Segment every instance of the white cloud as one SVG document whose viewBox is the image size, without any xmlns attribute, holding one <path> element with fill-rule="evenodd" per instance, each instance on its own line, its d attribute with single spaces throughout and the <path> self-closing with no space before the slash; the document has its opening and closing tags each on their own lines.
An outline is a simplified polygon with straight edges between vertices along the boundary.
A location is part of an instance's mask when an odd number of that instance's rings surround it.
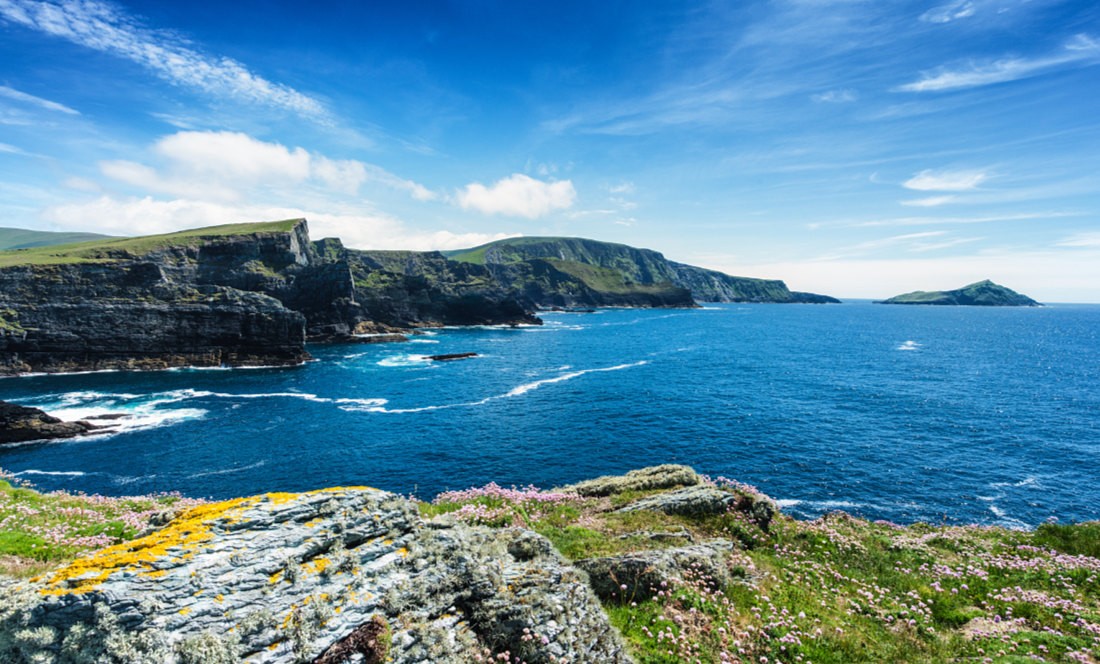
<svg viewBox="0 0 1100 664">
<path fill-rule="evenodd" d="M 940 171 L 924 170 L 902 184 L 907 189 L 922 191 L 961 191 L 972 190 L 978 186 L 989 177 L 984 171 L 972 170 L 948 171 Z"/>
<path fill-rule="evenodd" d="M 192 88 L 207 93 L 287 110 L 325 122 L 329 122 L 328 113 L 320 101 L 285 85 L 268 81 L 233 59 L 202 53 L 177 35 L 147 28 L 137 19 L 114 5 L 94 0 L 84 0 L 73 2 L 55 2 L 31 0 L 3 0 L 0 4 L 0 16 L 11 22 L 99 51 L 112 54 L 140 64 L 171 83 Z"/>
<path fill-rule="evenodd" d="M 304 217 L 309 221 L 311 238 L 340 237 L 348 247 L 371 249 L 444 250 L 472 247 L 516 234 L 456 233 L 447 230 L 421 231 L 407 228 L 403 222 L 391 216 L 368 210 L 351 210 L 339 213 L 328 213 L 288 206 L 254 205 L 229 205 L 183 198 L 164 201 L 151 198 L 120 198 L 102 196 L 92 201 L 54 206 L 43 211 L 42 219 L 58 229 L 73 230 L 88 230 L 117 235 L 134 235 L 162 233 L 211 225 Z"/>
<path fill-rule="evenodd" d="M 81 115 L 78 111 L 60 103 L 39 97 L 5 86 L 0 86 L 0 96 L 17 101 L 34 105 L 49 110 L 71 115 Z M 3 12 L 3 5 L 0 3 L 0 12 Z"/>
<path fill-rule="evenodd" d="M 278 143 L 261 141 L 243 133 L 184 131 L 162 137 L 153 146 L 153 153 L 162 160 L 160 169 L 130 161 L 106 161 L 99 164 L 101 172 L 112 179 L 152 192 L 205 200 L 234 201 L 242 197 L 241 190 L 261 186 L 269 189 L 311 183 L 329 191 L 354 195 L 366 181 L 374 181 L 391 188 L 406 191 L 416 200 L 432 200 L 436 195 L 420 184 L 403 179 L 377 166 L 354 160 L 334 160 L 298 147 L 290 148 Z"/>
<path fill-rule="evenodd" d="M 571 208 L 576 199 L 576 192 L 570 180 L 544 182 L 519 173 L 515 173 L 488 187 L 480 183 L 471 183 L 457 193 L 456 198 L 458 204 L 464 209 L 472 209 L 488 214 L 499 214 L 524 217 L 534 219 L 557 209 Z"/>
<path fill-rule="evenodd" d="M 921 21 L 933 23 L 946 23 L 971 16 L 976 12 L 974 3 L 969 0 L 955 0 L 955 1 L 935 7 L 927 11 L 919 17 Z"/>
<path fill-rule="evenodd" d="M 950 203 L 956 200 L 956 196 L 950 195 L 936 196 L 901 201 L 901 204 L 906 206 L 927 207 L 934 207 Z"/>
<path fill-rule="evenodd" d="M 972 62 L 960 68 L 952 69 L 943 67 L 923 74 L 917 81 L 899 86 L 896 90 L 908 92 L 935 92 L 976 87 L 1028 78 L 1049 69 L 1073 63 L 1094 64 L 1100 60 L 1100 42 L 1087 35 L 1079 34 L 1066 43 L 1061 50 L 1051 55 L 1031 59 L 1014 57 L 983 63 Z"/>
<path fill-rule="evenodd" d="M 842 89 L 840 90 L 831 90 L 823 93 L 812 95 L 812 100 L 821 103 L 846 103 L 855 101 L 858 97 L 857 93 L 849 89 Z"/>
<path fill-rule="evenodd" d="M 4 143 L 0 143 L 0 153 L 17 154 L 21 155 L 26 153 L 22 149 L 12 145 Z"/>
</svg>

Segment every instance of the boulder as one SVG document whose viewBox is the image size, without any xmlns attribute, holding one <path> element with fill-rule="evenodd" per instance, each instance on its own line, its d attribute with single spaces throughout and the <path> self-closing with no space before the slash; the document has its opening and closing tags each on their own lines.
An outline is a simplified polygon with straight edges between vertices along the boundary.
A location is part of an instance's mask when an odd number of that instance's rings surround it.
<svg viewBox="0 0 1100 664">
<path fill-rule="evenodd" d="M 576 566 L 588 573 L 591 587 L 603 601 L 627 602 L 647 600 L 672 583 L 687 581 L 707 584 L 713 588 L 720 588 L 731 582 L 728 562 L 735 545 L 728 540 L 716 539 L 697 544 L 674 548 L 648 550 L 608 557 L 593 558 L 576 561 Z"/>
<path fill-rule="evenodd" d="M 779 511 L 778 505 L 770 498 L 762 494 L 754 494 L 730 492 L 710 485 L 696 485 L 643 498 L 617 510 L 627 512 L 645 510 L 680 516 L 701 517 L 718 515 L 733 510 L 746 514 L 763 529 L 767 529 L 772 519 Z"/>
<path fill-rule="evenodd" d="M 442 662 L 484 661 L 504 651 L 526 662 L 629 662 L 620 638 L 604 614 L 583 573 L 566 563 L 540 535 L 519 529 L 493 530 L 445 519 L 423 522 L 414 503 L 388 492 L 366 488 L 338 488 L 299 494 L 270 494 L 200 506 L 182 514 L 164 528 L 137 540 L 107 548 L 47 575 L 7 588 L 0 612 L 0 662 L 104 662 Z"/>
<path fill-rule="evenodd" d="M 92 429 L 101 428 L 81 422 L 65 422 L 38 409 L 0 401 L 0 445 L 36 440 L 73 437 L 83 434 Z"/>
<path fill-rule="evenodd" d="M 605 476 L 563 487 L 559 490 L 578 493 L 583 496 L 598 497 L 618 494 L 628 491 L 647 491 L 697 485 L 701 483 L 701 478 L 692 468 L 682 465 L 666 464 L 631 471 L 622 476 Z"/>
</svg>

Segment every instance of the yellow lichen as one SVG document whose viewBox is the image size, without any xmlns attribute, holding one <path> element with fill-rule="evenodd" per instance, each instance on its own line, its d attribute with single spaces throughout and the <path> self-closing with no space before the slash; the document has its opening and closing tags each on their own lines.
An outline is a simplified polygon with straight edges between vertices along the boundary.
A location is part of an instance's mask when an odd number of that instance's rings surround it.
<svg viewBox="0 0 1100 664">
<path fill-rule="evenodd" d="M 178 613 L 179 614 L 184 616 L 188 615 L 191 611 L 192 610 L 188 607 L 184 607 L 179 610 Z"/>
</svg>

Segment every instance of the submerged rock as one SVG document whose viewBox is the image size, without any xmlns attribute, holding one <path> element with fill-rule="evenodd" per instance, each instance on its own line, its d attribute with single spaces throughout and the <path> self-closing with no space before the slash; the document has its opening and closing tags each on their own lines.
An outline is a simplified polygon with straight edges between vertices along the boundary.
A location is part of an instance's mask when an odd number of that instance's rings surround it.
<svg viewBox="0 0 1100 664">
<path fill-rule="evenodd" d="M 583 574 L 565 562 L 540 535 L 519 529 L 495 530 L 445 520 L 422 522 L 414 504 L 393 494 L 369 488 L 337 488 L 301 494 L 270 494 L 196 507 L 147 537 L 104 549 L 48 575 L 4 589 L 6 601 L 0 608 L 0 661 L 9 662 L 306 662 L 311 661 L 468 662 L 507 651 L 527 662 L 630 662 Z"/>
</svg>

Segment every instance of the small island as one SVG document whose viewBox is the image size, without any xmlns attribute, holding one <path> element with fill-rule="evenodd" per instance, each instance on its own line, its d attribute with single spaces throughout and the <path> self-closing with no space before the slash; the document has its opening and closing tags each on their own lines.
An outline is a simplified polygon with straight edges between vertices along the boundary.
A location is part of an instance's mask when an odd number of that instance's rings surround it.
<svg viewBox="0 0 1100 664">
<path fill-rule="evenodd" d="M 1031 298 L 989 280 L 983 280 L 955 290 L 945 291 L 916 291 L 899 295 L 876 303 L 883 304 L 929 305 L 1005 306 L 1026 306 L 1033 307 L 1042 305 Z"/>
</svg>

